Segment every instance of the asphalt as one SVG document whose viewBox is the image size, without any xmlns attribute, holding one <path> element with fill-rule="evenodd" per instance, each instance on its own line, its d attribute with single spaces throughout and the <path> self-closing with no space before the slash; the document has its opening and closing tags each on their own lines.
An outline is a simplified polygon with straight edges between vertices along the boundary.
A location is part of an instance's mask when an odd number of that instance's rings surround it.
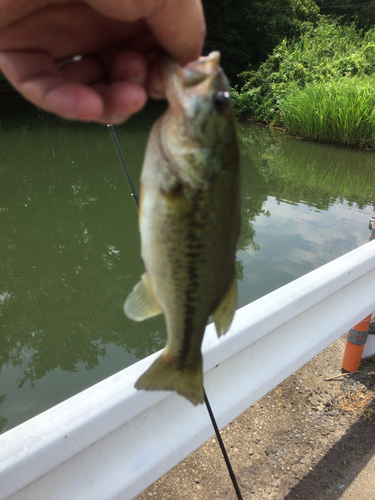
<svg viewBox="0 0 375 500">
<path fill-rule="evenodd" d="M 244 500 L 375 500 L 375 357 L 362 362 L 359 372 L 354 374 L 343 374 L 341 367 L 346 340 L 343 336 L 271 391 L 222 430 L 221 433 Z M 216 438 L 212 438 L 137 497 L 138 500 L 153 498 L 167 500 L 188 500 L 237 499 Z M 342 375 L 332 380 L 326 379 Z"/>
</svg>

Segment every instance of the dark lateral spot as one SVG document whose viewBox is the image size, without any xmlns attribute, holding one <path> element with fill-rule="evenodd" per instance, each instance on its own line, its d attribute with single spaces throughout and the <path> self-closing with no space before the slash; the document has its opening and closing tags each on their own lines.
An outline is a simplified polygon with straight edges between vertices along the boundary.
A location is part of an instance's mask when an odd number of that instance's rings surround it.
<svg viewBox="0 0 375 500">
<path fill-rule="evenodd" d="M 194 242 L 198 242 L 199 241 L 199 237 L 193 232 L 189 232 L 187 235 L 187 237 L 188 241 L 194 243 Z"/>
<path fill-rule="evenodd" d="M 193 317 L 194 313 L 195 313 L 195 309 L 196 309 L 192 302 L 188 301 L 185 304 L 185 311 L 186 317 Z"/>
<path fill-rule="evenodd" d="M 189 303 L 185 303 L 184 333 L 182 348 L 180 352 L 180 359 L 184 365 L 186 362 L 190 351 L 191 345 L 191 337 L 193 330 L 195 310 L 196 310 L 195 306 L 188 302 Z"/>
<path fill-rule="evenodd" d="M 195 259 L 201 256 L 201 253 L 196 251 L 188 251 L 190 252 L 186 252 L 186 254 L 185 254 L 188 259 Z"/>
<path fill-rule="evenodd" d="M 201 229 L 205 227 L 205 223 L 203 222 L 201 222 L 195 219 L 192 219 L 187 222 L 188 227 L 189 227 L 193 229 Z"/>
<path fill-rule="evenodd" d="M 201 250 L 205 247 L 204 246 L 202 242 L 196 242 L 194 243 L 189 243 L 187 244 L 187 248 L 190 250 Z"/>
<path fill-rule="evenodd" d="M 195 292 L 198 288 L 200 284 L 198 280 L 194 280 L 190 282 L 189 283 L 186 289 L 186 290 L 190 292 Z"/>
<path fill-rule="evenodd" d="M 197 280 L 199 276 L 197 270 L 195 266 L 189 266 L 187 270 L 188 275 L 189 279 L 191 282 Z"/>
</svg>

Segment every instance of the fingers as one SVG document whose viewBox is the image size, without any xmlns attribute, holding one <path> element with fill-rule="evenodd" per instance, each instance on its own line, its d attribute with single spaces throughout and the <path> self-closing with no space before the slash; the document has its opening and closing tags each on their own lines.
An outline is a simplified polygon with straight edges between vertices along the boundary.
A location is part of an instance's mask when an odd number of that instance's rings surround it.
<svg viewBox="0 0 375 500">
<path fill-rule="evenodd" d="M 160 45 L 182 65 L 196 59 L 201 55 L 203 47 L 206 30 L 203 12 L 202 5 L 200 0 L 167 0 L 160 2 L 161 6 L 146 19 L 156 38 Z"/>
<path fill-rule="evenodd" d="M 105 103 L 104 111 L 101 117 L 96 121 L 106 124 L 119 124 L 127 120 L 134 114 L 141 110 L 147 101 L 147 95 L 144 89 L 138 85 L 130 82 L 116 82 L 112 84 L 98 89 Z"/>
<path fill-rule="evenodd" d="M 163 82 L 160 76 L 160 66 L 156 53 L 161 47 L 182 65 L 199 57 L 203 47 L 205 27 L 201 0 L 88 0 L 73 2 L 41 0 L 41 8 L 32 10 L 29 15 L 19 14 L 0 25 L 0 69 L 17 90 L 37 106 L 66 118 L 91 121 L 120 123 L 143 107 L 147 99 L 147 93 L 154 97 L 162 97 L 164 93 Z M 75 54 L 84 54 L 84 58 L 80 62 L 57 65 L 56 59 L 60 60 Z M 14 12 L 16 4 L 9 2 Z"/>
<path fill-rule="evenodd" d="M 96 120 L 103 112 L 103 104 L 96 92 L 78 82 L 74 83 L 63 79 L 58 69 L 48 54 L 40 52 L 23 51 L 0 52 L 0 66 L 4 74 L 22 95 L 38 106 L 48 111 L 56 113 L 65 118 L 75 118 L 87 120 Z"/>
<path fill-rule="evenodd" d="M 118 54 L 113 63 L 111 73 L 108 77 L 108 81 L 104 81 L 102 69 L 98 61 L 93 58 L 87 58 L 72 64 L 65 64 L 59 69 L 48 54 L 42 52 L 22 51 L 0 52 L 0 66 L 4 74 L 15 87 L 28 99 L 39 107 L 68 119 L 74 119 L 104 123 L 121 123 L 140 110 L 144 105 L 147 99 L 147 95 L 144 89 L 147 69 L 147 64 L 141 56 L 129 51 Z"/>
<path fill-rule="evenodd" d="M 162 74 L 161 62 L 157 57 L 150 61 L 149 64 L 148 77 L 147 81 L 146 86 L 147 91 L 150 96 L 155 99 L 161 99 L 165 98 L 166 88 L 165 90 L 165 85 Z"/>
<path fill-rule="evenodd" d="M 144 20 L 151 30 L 159 45 L 182 65 L 196 59 L 201 55 L 205 34 L 205 24 L 201 0 L 124 0 L 120 2 L 116 0 L 85 0 L 89 5 L 102 14 L 111 18 L 131 22 Z"/>
<path fill-rule="evenodd" d="M 77 62 L 71 61 L 58 64 L 59 72 L 60 76 L 64 79 L 71 82 L 75 82 L 87 85 L 90 85 L 103 79 L 103 73 L 102 69 L 98 63 L 94 58 L 90 57 L 86 57 L 79 60 Z"/>
<path fill-rule="evenodd" d="M 112 81 L 126 81 L 135 83 L 141 86 L 144 86 L 148 68 L 146 60 L 137 52 L 126 50 L 124 50 L 117 54 L 114 60 L 111 68 L 110 79 Z"/>
</svg>

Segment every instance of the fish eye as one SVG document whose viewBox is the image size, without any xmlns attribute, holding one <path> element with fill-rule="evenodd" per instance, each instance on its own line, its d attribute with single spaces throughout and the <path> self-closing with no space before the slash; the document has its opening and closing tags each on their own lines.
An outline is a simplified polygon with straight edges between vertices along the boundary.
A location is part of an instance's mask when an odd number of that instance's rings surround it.
<svg viewBox="0 0 375 500">
<path fill-rule="evenodd" d="M 217 91 L 214 96 L 213 99 L 213 103 L 216 109 L 219 113 L 224 111 L 226 110 L 231 99 L 231 94 L 227 91 Z"/>
</svg>

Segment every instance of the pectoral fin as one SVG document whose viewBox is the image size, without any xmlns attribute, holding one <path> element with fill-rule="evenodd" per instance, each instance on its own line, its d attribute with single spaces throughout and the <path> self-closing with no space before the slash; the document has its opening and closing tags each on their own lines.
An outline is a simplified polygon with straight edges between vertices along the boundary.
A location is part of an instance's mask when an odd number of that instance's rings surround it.
<svg viewBox="0 0 375 500">
<path fill-rule="evenodd" d="M 219 337 L 227 332 L 231 324 L 236 308 L 237 293 L 236 280 L 235 273 L 233 273 L 233 277 L 229 286 L 224 296 L 219 305 L 213 314 L 213 317 L 217 334 Z"/>
<path fill-rule="evenodd" d="M 131 319 L 138 321 L 142 321 L 144 320 L 162 313 L 161 309 L 155 298 L 147 273 L 144 273 L 140 281 L 135 286 L 133 290 L 125 302 L 124 309 L 125 314 Z"/>
</svg>

